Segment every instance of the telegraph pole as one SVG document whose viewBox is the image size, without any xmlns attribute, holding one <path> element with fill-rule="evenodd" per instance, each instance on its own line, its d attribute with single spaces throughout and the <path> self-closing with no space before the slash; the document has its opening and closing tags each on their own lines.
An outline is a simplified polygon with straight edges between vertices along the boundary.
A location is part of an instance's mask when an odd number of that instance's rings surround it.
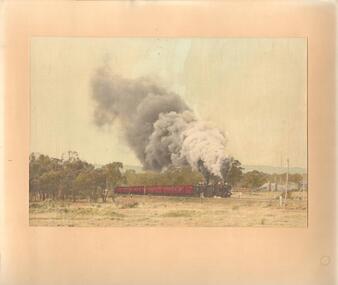
<svg viewBox="0 0 338 285">
<path fill-rule="evenodd" d="M 286 180 L 285 193 L 284 204 L 284 208 L 286 205 L 288 191 L 289 173 L 289 159 L 287 159 L 287 167 Z"/>
<path fill-rule="evenodd" d="M 283 156 L 281 153 L 280 166 L 282 172 L 283 164 Z M 283 185 L 282 184 L 282 174 L 279 178 L 279 184 Z"/>
</svg>

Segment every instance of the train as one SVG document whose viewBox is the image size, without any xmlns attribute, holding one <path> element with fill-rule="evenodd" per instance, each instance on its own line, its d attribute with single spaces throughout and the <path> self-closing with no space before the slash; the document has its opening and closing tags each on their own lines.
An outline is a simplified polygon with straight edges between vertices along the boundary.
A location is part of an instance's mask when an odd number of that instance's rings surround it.
<svg viewBox="0 0 338 285">
<path fill-rule="evenodd" d="M 193 185 L 186 185 L 164 186 L 119 186 L 114 189 L 114 193 L 119 194 L 153 195 L 172 196 L 191 196 L 208 197 L 212 197 L 216 196 L 226 198 L 232 196 L 232 188 L 230 184 L 224 183 L 220 183 L 216 184 L 211 184 L 207 185 L 203 184 Z"/>
</svg>

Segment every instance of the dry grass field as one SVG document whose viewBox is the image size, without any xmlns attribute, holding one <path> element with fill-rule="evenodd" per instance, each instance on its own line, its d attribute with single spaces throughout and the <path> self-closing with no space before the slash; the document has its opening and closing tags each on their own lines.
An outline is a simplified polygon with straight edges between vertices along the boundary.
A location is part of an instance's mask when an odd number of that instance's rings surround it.
<svg viewBox="0 0 338 285">
<path fill-rule="evenodd" d="M 43 202 L 31 202 L 29 212 L 30 226 L 74 226 L 78 227 L 87 226 L 93 227 L 128 226 L 184 226 L 217 227 L 227 226 L 232 227 L 307 227 L 307 200 L 306 193 L 292 193 L 285 207 L 280 207 L 278 193 L 260 193 L 254 192 L 252 193 L 234 193 L 231 198 L 207 198 L 201 199 L 197 197 L 131 196 L 117 196 L 114 204 L 111 200 L 106 203 L 93 203 L 82 201 L 74 203 L 48 200 Z"/>
</svg>

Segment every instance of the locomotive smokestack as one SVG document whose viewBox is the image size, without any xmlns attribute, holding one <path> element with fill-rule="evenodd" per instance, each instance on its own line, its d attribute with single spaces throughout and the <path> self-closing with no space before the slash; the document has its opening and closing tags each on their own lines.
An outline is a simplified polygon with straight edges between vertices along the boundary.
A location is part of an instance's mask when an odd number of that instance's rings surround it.
<svg viewBox="0 0 338 285">
<path fill-rule="evenodd" d="M 208 182 L 211 175 L 221 177 L 225 176 L 231 164 L 232 159 L 225 154 L 226 139 L 224 134 L 218 129 L 203 121 L 199 120 L 180 96 L 161 87 L 146 78 L 132 80 L 126 79 L 112 73 L 110 67 L 106 65 L 97 70 L 92 80 L 92 97 L 95 103 L 94 122 L 99 127 L 113 124 L 117 118 L 122 125 L 124 137 L 129 147 L 133 150 L 145 169 L 161 171 L 171 165 L 178 166 L 190 165 L 194 169 L 200 171 Z"/>
</svg>

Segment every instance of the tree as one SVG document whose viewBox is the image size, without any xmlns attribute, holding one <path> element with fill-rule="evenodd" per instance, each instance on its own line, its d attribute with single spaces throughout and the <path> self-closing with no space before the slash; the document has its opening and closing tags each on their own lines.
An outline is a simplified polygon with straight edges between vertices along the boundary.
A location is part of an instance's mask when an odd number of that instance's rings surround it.
<svg viewBox="0 0 338 285">
<path fill-rule="evenodd" d="M 74 181 L 73 186 L 76 190 L 76 192 L 81 194 L 85 196 L 89 196 L 90 200 L 94 200 L 93 194 L 93 190 L 95 187 L 95 182 L 93 179 L 92 169 L 83 169 L 76 177 Z"/>
<path fill-rule="evenodd" d="M 96 197 L 100 196 L 101 197 L 103 202 L 106 202 L 108 192 L 104 190 L 106 185 L 106 179 L 107 181 L 105 169 L 100 168 L 98 169 L 94 169 L 92 173 L 92 180 L 94 184 L 95 189 L 93 190 L 94 192 L 93 194 L 94 198 L 95 202 L 96 201 Z"/>
<path fill-rule="evenodd" d="M 78 186 L 77 188 L 75 182 L 78 175 L 83 171 L 89 171 L 94 169 L 94 166 L 86 162 L 79 159 L 76 159 L 72 158 L 64 162 L 64 167 L 63 171 L 64 173 L 63 178 L 63 182 L 67 187 L 68 192 L 70 192 L 73 200 L 75 203 L 77 195 L 77 194 L 81 194 L 81 190 Z"/>
<path fill-rule="evenodd" d="M 303 176 L 300 174 L 296 173 L 294 174 L 289 174 L 289 181 L 292 182 L 297 183 L 298 185 L 302 185 L 301 184 L 303 181 Z"/>
<path fill-rule="evenodd" d="M 198 172 L 193 170 L 190 166 L 178 167 L 172 167 L 174 166 L 170 167 L 161 175 L 162 185 L 185 185 L 190 184 L 194 185 L 203 180 L 203 178 L 202 174 Z"/>
<path fill-rule="evenodd" d="M 243 175 L 242 184 L 244 187 L 253 188 L 257 188 L 261 186 L 266 182 L 268 181 L 267 176 L 265 173 L 257 171 L 258 170 L 255 170 L 248 172 Z"/>
<path fill-rule="evenodd" d="M 231 167 L 229 172 L 228 175 L 228 183 L 234 186 L 241 181 L 241 180 L 243 176 L 243 167 L 241 167 L 241 163 L 238 160 L 234 160 Z"/>
<path fill-rule="evenodd" d="M 131 169 L 127 169 L 125 172 L 126 183 L 127 185 L 131 185 L 136 186 L 138 183 L 138 176 L 135 170 Z"/>
<path fill-rule="evenodd" d="M 121 170 L 123 169 L 123 164 L 120 162 L 113 162 L 104 166 L 103 169 L 105 170 L 106 176 L 106 183 L 109 189 L 110 188 L 116 187 L 116 186 L 126 182 L 126 179 Z"/>
<path fill-rule="evenodd" d="M 42 198 L 44 200 L 47 198 L 55 198 L 59 183 L 60 179 L 60 176 L 61 172 L 56 170 L 52 170 L 43 174 L 42 174 L 39 180 L 39 186 L 43 193 Z"/>
<path fill-rule="evenodd" d="M 54 196 L 57 188 L 58 181 L 60 178 L 60 172 L 62 169 L 62 164 L 60 159 L 52 158 L 46 155 L 41 155 L 36 153 L 32 153 L 29 158 L 29 187 L 30 193 L 34 196 L 34 200 L 35 199 L 39 198 L 44 200 L 48 197 Z"/>
</svg>

